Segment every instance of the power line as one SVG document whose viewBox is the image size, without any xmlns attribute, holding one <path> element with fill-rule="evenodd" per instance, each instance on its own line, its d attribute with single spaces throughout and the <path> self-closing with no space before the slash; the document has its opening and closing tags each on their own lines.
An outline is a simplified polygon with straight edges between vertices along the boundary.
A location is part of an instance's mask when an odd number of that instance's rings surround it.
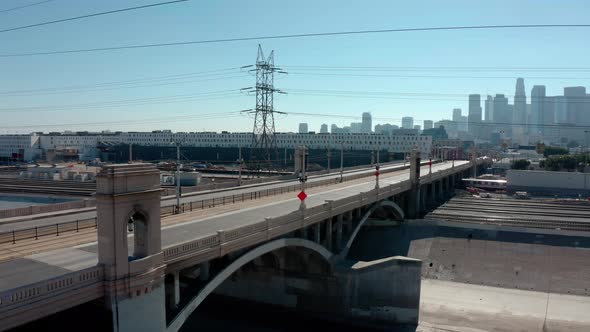
<svg viewBox="0 0 590 332">
<path fill-rule="evenodd" d="M 575 72 L 584 71 L 590 71 L 590 67 L 537 67 L 509 66 L 505 67 L 497 66 L 353 66 L 299 65 L 286 65 L 281 68 L 289 68 L 298 70 L 329 71 L 425 71 L 429 72 L 434 71 L 453 71 L 451 72 L 462 71 L 489 72 L 498 71 L 502 72 L 507 71 L 511 72 L 516 70 L 521 71 L 529 71 L 538 72 L 571 71 Z"/>
<path fill-rule="evenodd" d="M 172 74 L 160 76 L 154 76 L 127 80 L 103 82 L 99 83 L 83 85 L 75 85 L 58 87 L 54 87 L 20 90 L 12 90 L 0 92 L 0 96 L 8 96 L 42 92 L 52 92 L 65 90 L 70 91 L 68 90 L 88 89 L 115 86 L 134 84 L 175 80 L 192 78 L 197 77 L 206 77 L 233 74 L 231 71 L 238 70 L 240 67 L 233 67 L 229 68 L 204 71 Z"/>
<path fill-rule="evenodd" d="M 426 78 L 455 79 L 514 79 L 514 76 L 468 76 L 446 75 L 410 75 L 366 74 L 335 73 L 318 73 L 294 72 L 290 71 L 289 74 L 299 75 L 316 76 L 333 76 L 356 77 L 373 77 L 396 78 Z M 590 79 L 589 77 L 553 77 L 545 76 L 541 77 L 537 76 L 523 76 L 524 79 L 533 79 L 566 80 L 586 80 Z"/>
<path fill-rule="evenodd" d="M 467 124 L 470 126 L 479 126 L 483 127 L 496 126 L 522 126 L 526 127 L 530 126 L 552 128 L 573 128 L 586 129 L 590 128 L 590 126 L 588 125 L 564 124 L 566 123 L 556 124 L 531 124 L 523 123 L 501 122 L 486 122 L 484 121 L 480 122 L 458 121 L 451 121 L 455 124 Z M 309 117 L 310 116 L 337 118 L 359 119 L 361 117 L 352 115 L 332 114 L 328 114 L 308 112 L 286 112 L 287 115 L 293 115 Z M 376 117 L 372 120 L 387 121 L 401 121 L 401 118 Z M 424 120 L 419 120 L 415 119 L 415 121 L 422 121 Z"/>
<path fill-rule="evenodd" d="M 232 90 L 222 90 L 203 93 L 174 95 L 154 97 L 117 100 L 77 104 L 56 105 L 48 106 L 35 106 L 7 108 L 0 108 L 0 112 L 14 113 L 15 112 L 30 112 L 59 111 L 96 108 L 134 106 L 149 105 L 175 103 L 197 100 L 220 98 L 234 97 L 245 96 L 239 92 L 239 89 L 234 89 Z"/>
<path fill-rule="evenodd" d="M 465 101 L 465 99 L 457 99 L 457 97 L 463 97 L 467 98 L 471 93 L 463 93 L 459 94 L 455 93 L 439 93 L 423 92 L 419 93 L 399 92 L 386 92 L 364 91 L 340 90 L 301 89 L 285 89 L 291 95 L 325 96 L 356 98 L 372 98 L 395 99 L 410 100 L 459 101 Z M 586 96 L 567 96 L 567 103 L 588 103 L 588 97 Z M 535 97 L 529 96 L 526 101 L 545 101 L 554 96 Z M 501 96 L 514 98 L 514 95 L 501 94 Z M 425 97 L 439 97 L 437 98 L 423 98 Z"/>
<path fill-rule="evenodd" d="M 129 11 L 148 8 L 158 6 L 167 5 L 176 3 L 190 1 L 188 0 L 172 0 L 174 1 L 163 2 L 145 5 L 114 10 L 79 16 L 56 20 L 22 26 L 5 29 L 0 31 L 2 33 L 13 31 L 42 26 L 70 21 L 99 16 Z"/>
<path fill-rule="evenodd" d="M 149 118 L 141 120 L 133 120 L 133 124 L 145 124 L 171 122 L 184 122 L 191 119 L 202 120 L 217 119 L 231 117 L 242 117 L 240 111 L 230 111 L 228 112 L 224 112 L 210 113 L 186 116 L 187 115 L 179 116 L 170 116 L 153 118 Z M 89 122 L 77 123 L 46 124 L 33 124 L 18 126 L 0 126 L 0 128 L 5 129 L 39 128 L 64 127 L 94 126 L 100 125 L 121 124 L 123 120 L 117 120 L 115 121 Z"/>
<path fill-rule="evenodd" d="M 528 29 L 551 28 L 589 28 L 590 24 L 523 24 L 521 25 L 489 25 L 467 26 L 454 26 L 432 27 L 410 28 L 385 29 L 377 30 L 360 30 L 350 31 L 328 32 L 293 34 L 262 36 L 202 40 L 161 43 L 131 45 L 67 50 L 53 51 L 47 51 L 24 53 L 2 54 L 0 57 L 14 57 L 63 54 L 80 53 L 133 49 L 164 47 L 190 45 L 202 44 L 223 43 L 257 40 L 284 39 L 335 36 L 354 35 L 385 33 L 411 32 L 430 31 L 474 30 L 509 29 Z"/>
<path fill-rule="evenodd" d="M 21 9 L 38 5 L 53 1 L 55 0 L 44 0 L 46 1 L 42 1 L 25 5 L 23 5 L 6 9 L 2 10 L 0 10 L 0 13 L 10 12 L 11 11 L 15 11 Z"/>
</svg>

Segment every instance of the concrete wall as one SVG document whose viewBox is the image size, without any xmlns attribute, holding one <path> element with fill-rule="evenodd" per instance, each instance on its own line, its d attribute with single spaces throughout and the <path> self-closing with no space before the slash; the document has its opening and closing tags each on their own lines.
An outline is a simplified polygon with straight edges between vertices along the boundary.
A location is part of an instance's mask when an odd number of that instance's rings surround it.
<svg viewBox="0 0 590 332">
<path fill-rule="evenodd" d="M 584 194 L 590 194 L 590 173 L 564 172 L 538 171 L 507 170 L 507 186 L 509 191 L 518 191 L 541 192 L 553 193 Z"/>
<path fill-rule="evenodd" d="M 357 237 L 358 244 L 365 248 L 351 248 L 351 256 L 362 259 L 371 259 L 379 257 L 398 254 L 423 260 L 422 278 L 434 279 L 489 286 L 566 294 L 590 296 L 590 234 L 579 232 L 572 232 L 531 229 L 518 230 L 492 226 L 453 225 L 448 223 L 419 220 L 397 227 L 369 227 Z"/>
<path fill-rule="evenodd" d="M 387 324 L 416 325 L 418 321 L 420 294 L 420 261 L 403 257 L 391 257 L 385 259 L 369 262 L 345 262 L 337 267 L 337 272 L 327 275 L 262 268 L 250 268 L 239 271 L 216 289 L 215 294 L 285 307 L 324 316 L 330 319 L 353 321 L 360 318 L 363 324 Z"/>
<path fill-rule="evenodd" d="M 420 297 L 420 288 L 421 282 L 420 278 L 421 264 L 419 260 L 396 256 L 368 262 L 360 261 L 353 264 L 340 275 L 347 309 L 350 316 L 372 320 L 414 325 L 418 323 Z"/>
</svg>

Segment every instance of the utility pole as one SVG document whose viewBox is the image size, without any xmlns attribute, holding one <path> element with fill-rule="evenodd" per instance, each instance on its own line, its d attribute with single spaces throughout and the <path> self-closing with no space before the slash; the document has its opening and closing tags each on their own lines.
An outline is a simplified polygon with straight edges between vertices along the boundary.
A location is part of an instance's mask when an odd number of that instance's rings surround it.
<svg viewBox="0 0 590 332">
<path fill-rule="evenodd" d="M 133 159 L 132 156 L 132 143 L 129 143 L 129 163 L 131 163 Z"/>
<path fill-rule="evenodd" d="M 343 182 L 343 162 L 344 142 L 341 142 L 340 160 L 340 182 Z"/>
<path fill-rule="evenodd" d="M 374 149 L 372 149 L 371 152 L 371 167 L 375 166 L 374 165 Z"/>
<path fill-rule="evenodd" d="M 177 141 L 176 144 L 177 155 L 176 180 L 176 202 L 175 213 L 178 214 L 180 213 L 180 141 Z"/>
<path fill-rule="evenodd" d="M 375 174 L 376 182 L 375 188 L 379 189 L 379 177 L 380 173 L 379 152 L 379 148 L 377 151 L 377 157 L 376 170 Z"/>
<path fill-rule="evenodd" d="M 306 157 L 307 147 L 303 146 L 301 148 L 302 157 L 301 158 L 302 163 L 301 168 L 299 180 L 301 184 L 301 192 L 305 195 L 306 183 L 307 179 L 306 172 Z M 305 199 L 305 197 L 301 200 L 300 209 L 303 210 L 306 208 Z"/>
<path fill-rule="evenodd" d="M 285 146 L 284 151 L 284 164 L 286 170 L 287 164 L 287 149 Z"/>
</svg>

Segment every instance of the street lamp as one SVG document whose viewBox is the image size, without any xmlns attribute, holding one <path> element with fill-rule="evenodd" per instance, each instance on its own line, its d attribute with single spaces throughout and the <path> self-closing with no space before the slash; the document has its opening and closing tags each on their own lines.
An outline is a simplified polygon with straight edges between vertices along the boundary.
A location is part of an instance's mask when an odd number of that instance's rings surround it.
<svg viewBox="0 0 590 332">
<path fill-rule="evenodd" d="M 183 142 L 179 140 L 177 140 L 170 143 L 176 145 L 177 158 L 176 165 L 176 175 L 175 179 L 176 185 L 176 199 L 175 214 L 179 214 L 180 212 L 180 146 Z"/>
</svg>

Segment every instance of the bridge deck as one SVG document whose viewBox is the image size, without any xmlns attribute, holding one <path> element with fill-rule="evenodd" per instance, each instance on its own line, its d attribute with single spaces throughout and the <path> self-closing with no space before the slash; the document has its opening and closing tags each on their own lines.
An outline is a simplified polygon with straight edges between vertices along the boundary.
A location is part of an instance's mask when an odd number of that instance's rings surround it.
<svg viewBox="0 0 590 332">
<path fill-rule="evenodd" d="M 0 292 L 16 288 L 25 285 L 46 280 L 97 265 L 97 244 L 88 244 L 72 248 L 67 248 L 24 257 L 15 260 L 0 263 Z M 253 207 L 205 218 L 189 218 L 178 224 L 162 227 L 162 244 L 164 248 L 211 235 L 218 231 L 257 223 L 263 221 L 265 217 L 276 217 L 288 214 L 299 209 L 299 201 L 296 197 L 260 206 Z M 306 201 L 307 210 L 322 205 L 328 200 L 335 200 L 352 196 L 374 189 L 376 181 L 372 178 L 366 178 L 360 183 L 342 183 L 342 187 L 333 189 L 329 187 L 324 191 L 309 196 Z M 384 187 L 400 183 L 408 179 L 408 169 L 396 172 L 380 179 L 380 186 Z M 432 165 L 433 173 L 451 168 L 451 162 Z M 422 166 L 421 171 L 421 178 L 428 178 L 428 166 Z M 455 166 L 466 165 L 468 161 L 455 161 Z M 252 200 L 252 204 L 257 204 L 258 202 Z M 26 273 L 26 277 L 21 276 Z"/>
</svg>

